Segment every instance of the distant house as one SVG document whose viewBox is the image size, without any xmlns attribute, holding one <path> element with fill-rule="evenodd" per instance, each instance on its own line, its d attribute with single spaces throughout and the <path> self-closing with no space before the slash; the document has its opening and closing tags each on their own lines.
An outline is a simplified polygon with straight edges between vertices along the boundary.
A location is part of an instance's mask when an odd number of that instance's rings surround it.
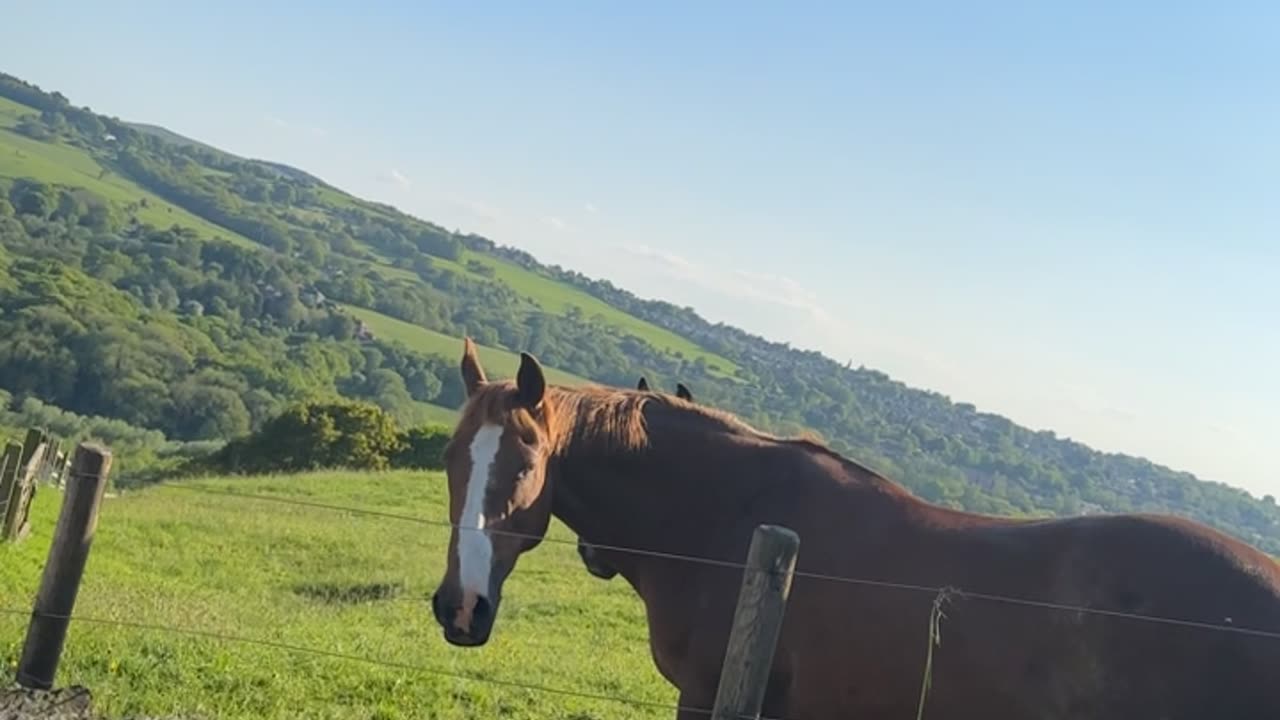
<svg viewBox="0 0 1280 720">
<path fill-rule="evenodd" d="M 298 294 L 301 303 L 308 307 L 314 308 L 323 306 L 326 302 L 326 296 L 320 290 L 313 288 L 307 288 Z"/>
</svg>

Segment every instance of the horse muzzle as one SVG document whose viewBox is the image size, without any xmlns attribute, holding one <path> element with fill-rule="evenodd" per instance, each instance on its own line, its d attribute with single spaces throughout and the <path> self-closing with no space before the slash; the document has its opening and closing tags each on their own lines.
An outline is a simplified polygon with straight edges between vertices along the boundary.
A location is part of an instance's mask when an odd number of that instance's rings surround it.
<svg viewBox="0 0 1280 720">
<path fill-rule="evenodd" d="M 437 591 L 432 598 L 432 606 L 434 617 L 442 629 L 445 641 L 452 645 L 460 647 L 476 647 L 484 645 L 490 637 L 496 615 L 497 603 L 483 596 L 476 595 L 463 598 L 456 602 L 449 602 L 443 599 L 441 593 Z"/>
</svg>

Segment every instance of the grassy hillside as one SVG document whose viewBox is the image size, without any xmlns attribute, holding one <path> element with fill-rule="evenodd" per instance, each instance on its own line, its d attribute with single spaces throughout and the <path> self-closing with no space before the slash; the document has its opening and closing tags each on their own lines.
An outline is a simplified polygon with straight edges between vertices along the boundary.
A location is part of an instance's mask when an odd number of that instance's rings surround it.
<svg viewBox="0 0 1280 720">
<path fill-rule="evenodd" d="M 530 298 L 543 310 L 555 313 L 565 313 L 574 307 L 590 318 L 595 319 L 602 324 L 631 334 L 657 347 L 690 359 L 702 358 L 717 375 L 731 377 L 739 368 L 736 363 L 700 347 L 690 340 L 670 331 L 634 317 L 570 285 L 563 284 L 504 260 L 471 252 L 464 254 L 464 260 L 472 260 L 493 269 L 495 277 L 518 292 Z"/>
<path fill-rule="evenodd" d="M 426 354 L 435 354 L 449 357 L 460 356 L 462 344 L 458 337 L 443 334 L 396 319 L 368 309 L 351 306 L 341 306 L 350 314 L 365 321 L 376 336 L 392 341 L 402 343 L 412 350 Z M 478 354 L 488 373 L 493 379 L 513 377 L 520 361 L 519 354 L 478 344 Z M 588 384 L 589 380 L 551 368 L 546 368 L 547 379 L 554 384 L 573 386 Z"/>
<path fill-rule="evenodd" d="M 0 177 L 19 178 L 27 177 L 54 184 L 85 188 L 113 202 L 125 205 L 145 199 L 147 205 L 134 211 L 139 221 L 162 227 L 175 224 L 244 244 L 251 243 L 249 239 L 164 200 L 136 184 L 114 173 L 85 149 L 62 143 L 31 140 L 13 131 L 20 118 L 39 114 L 34 109 L 0 97 L 0 128 L 9 131 L 0 134 L 0 152 L 9 157 L 0 158 Z M 636 335 L 660 349 L 693 359 L 700 358 L 726 376 L 738 369 L 736 363 L 699 347 L 688 339 L 627 314 L 577 289 L 542 276 L 499 258 L 464 252 L 459 262 L 435 259 L 441 266 L 476 279 L 492 276 L 531 300 L 539 310 L 562 314 L 572 307 L 610 327 Z M 146 133 L 178 145 L 214 152 L 222 152 L 157 126 L 132 124 Z M 392 267 L 375 249 L 357 241 L 356 245 L 364 256 L 377 259 L 370 266 L 392 277 L 412 277 Z M 330 188 L 326 195 L 336 206 L 378 212 L 377 207 Z M 468 267 L 467 263 L 474 263 L 491 270 L 483 274 Z"/>
<path fill-rule="evenodd" d="M 63 143 L 38 141 L 19 134 L 13 129 L 22 117 L 35 114 L 34 110 L 0 97 L 0 177 L 9 179 L 32 178 L 53 184 L 87 189 L 121 207 L 146 202 L 133 211 L 139 221 L 162 227 L 177 225 L 188 227 L 212 237 L 219 237 L 245 245 L 254 245 L 249 240 L 233 232 L 209 222 L 174 204 L 166 201 L 105 166 L 84 149 Z"/>
<path fill-rule="evenodd" d="M 661 300 L 644 300 L 608 283 L 539 262 L 528 254 L 472 234 L 463 234 L 347 194 L 302 172 L 284 170 L 277 164 L 235 157 L 201 143 L 101 116 L 12 77 L 0 75 L 4 127 L 0 132 L 0 260 L 18 280 L 0 276 L 0 333 L 13 340 L 0 346 L 0 388 L 87 415 L 119 418 L 178 440 L 215 441 L 254 428 L 283 404 L 322 394 L 369 399 L 413 422 L 463 401 L 457 374 L 457 338 L 470 334 L 492 351 L 495 375 L 510 371 L 496 352 L 532 351 L 559 375 L 629 387 L 641 373 L 660 387 L 690 382 L 701 401 L 734 411 L 756 425 L 785 434 L 811 428 L 839 451 L 876 468 L 930 502 L 979 512 L 1034 516 L 1133 511 L 1176 513 L 1208 523 L 1272 552 L 1280 551 L 1280 505 L 1131 455 L 1101 453 L 1051 432 L 1035 432 L 964 402 L 909 387 L 871 368 L 852 367 L 707 320 Z M 377 339 L 352 337 L 349 307 L 369 308 Z M 185 340 L 184 353 L 168 352 L 156 329 Z M 129 296 L 108 311 L 92 298 L 119 296 Z M 217 236 L 234 241 L 235 253 L 216 242 Z"/>
<path fill-rule="evenodd" d="M 546 543 L 525 558 L 507 586 L 502 615 L 490 645 L 468 653 L 446 646 L 430 613 L 429 596 L 441 574 L 448 536 L 446 528 L 326 510 L 206 495 L 163 486 L 107 499 L 75 612 L 86 617 L 169 626 L 271 641 L 447 672 L 662 703 L 675 703 L 674 693 L 651 665 L 641 604 L 624 583 L 590 580 L 571 544 Z M 273 648 L 153 630 L 73 622 L 58 678 L 59 683 L 89 686 L 100 709 L 115 717 L 137 714 L 255 719 L 286 718 L 669 718 L 672 712 L 496 686 L 407 669 L 306 655 Z M 437 474 L 329 475 L 201 481 L 200 486 L 285 497 L 438 520 L 446 516 L 444 479 Z M 35 500 L 33 537 L 19 546 L 0 545 L 0 656 L 11 667 L 17 656 L 59 501 L 55 491 L 41 491 Z M 552 537 L 573 540 L 558 523 Z"/>
</svg>

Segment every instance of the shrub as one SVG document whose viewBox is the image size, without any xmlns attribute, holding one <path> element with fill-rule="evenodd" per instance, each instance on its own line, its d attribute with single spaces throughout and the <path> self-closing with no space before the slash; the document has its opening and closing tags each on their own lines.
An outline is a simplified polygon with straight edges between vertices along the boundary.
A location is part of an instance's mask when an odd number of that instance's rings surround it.
<svg viewBox="0 0 1280 720">
<path fill-rule="evenodd" d="M 361 402 L 338 401 L 304 403 L 292 406 L 268 422 L 255 434 L 234 440 L 210 457 L 209 465 L 220 471 L 254 473 L 310 470 L 339 467 L 367 470 L 383 470 L 391 467 L 391 459 L 402 451 L 404 441 L 393 418 L 378 406 Z"/>
<path fill-rule="evenodd" d="M 451 436 L 451 429 L 442 425 L 428 425 L 406 430 L 402 435 L 402 448 L 392 459 L 392 465 L 396 467 L 418 469 L 444 469 L 443 452 Z"/>
</svg>

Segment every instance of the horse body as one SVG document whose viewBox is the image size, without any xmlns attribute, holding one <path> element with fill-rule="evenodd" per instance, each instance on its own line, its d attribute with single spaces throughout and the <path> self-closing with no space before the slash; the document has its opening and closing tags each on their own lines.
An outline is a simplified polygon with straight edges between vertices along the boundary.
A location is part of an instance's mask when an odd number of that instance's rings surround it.
<svg viewBox="0 0 1280 720">
<path fill-rule="evenodd" d="M 1186 521 L 1151 516 L 1101 516 L 1023 522 L 950 511 L 923 503 L 857 468 L 842 467 L 844 478 L 821 453 L 803 445 L 766 443 L 745 455 L 736 441 L 725 451 L 701 437 L 698 460 L 661 476 L 639 458 L 587 476 L 569 464 L 552 481 L 593 508 L 593 520 L 558 512 L 566 523 L 597 535 L 600 543 L 680 554 L 695 546 L 701 555 L 727 560 L 744 558 L 751 533 L 760 522 L 786 525 L 801 534 L 801 550 L 764 715 L 776 717 L 913 717 L 925 672 L 931 613 L 937 595 L 920 589 L 951 586 L 960 591 L 941 602 L 940 646 L 935 648 L 926 718 L 1198 718 L 1232 709 L 1222 717 L 1280 717 L 1280 690 L 1272 690 L 1266 672 L 1280 666 L 1280 640 L 1205 628 L 990 599 L 988 595 L 1213 625 L 1280 631 L 1280 577 L 1271 559 L 1217 532 Z M 709 708 L 714 695 L 741 574 L 730 568 L 604 551 L 604 560 L 615 565 L 646 602 L 654 660 L 666 678 L 682 690 L 681 706 Z M 777 473 L 746 494 L 733 492 L 761 464 Z M 666 540 L 656 538 L 643 518 L 662 517 Z M 870 580 L 861 584 L 814 578 L 810 574 Z M 655 449 L 662 444 L 660 422 L 650 424 Z M 627 500 L 610 508 L 608 496 Z M 985 597 L 966 597 L 965 588 Z"/>
<path fill-rule="evenodd" d="M 1153 516 L 1100 516 L 1047 520 L 1014 520 L 953 511 L 921 501 L 887 480 L 813 442 L 768 437 L 721 413 L 665 396 L 620 391 L 551 389 L 530 395 L 524 365 L 518 383 L 483 386 L 461 422 L 458 443 L 471 442 L 472 427 L 512 421 L 498 408 L 529 407 L 544 436 L 522 441 L 523 479 L 536 467 L 544 486 L 505 519 L 546 527 L 540 513 L 554 513 L 596 549 L 598 560 L 629 581 L 645 605 L 653 658 L 662 675 L 680 690 L 681 719 L 704 718 L 712 706 L 736 601 L 751 533 L 761 522 L 789 526 L 802 537 L 799 558 L 762 714 L 773 719 L 915 717 L 926 672 L 935 602 L 941 611 L 924 716 L 931 719 L 1053 720 L 1070 718 L 1180 720 L 1221 716 L 1246 720 L 1280 717 L 1280 691 L 1268 675 L 1280 666 L 1280 639 L 1229 630 L 1280 632 L 1280 571 L 1270 557 L 1193 521 Z M 433 605 L 451 643 L 471 646 L 487 639 L 502 582 L 522 548 L 504 550 L 495 543 L 490 597 L 467 600 L 454 556 Z M 451 497 L 462 497 L 470 468 L 456 450 L 450 465 Z M 493 506 L 512 503 L 492 476 Z M 513 498 L 535 492 L 515 481 Z M 485 611 L 477 621 L 469 602 Z"/>
</svg>

